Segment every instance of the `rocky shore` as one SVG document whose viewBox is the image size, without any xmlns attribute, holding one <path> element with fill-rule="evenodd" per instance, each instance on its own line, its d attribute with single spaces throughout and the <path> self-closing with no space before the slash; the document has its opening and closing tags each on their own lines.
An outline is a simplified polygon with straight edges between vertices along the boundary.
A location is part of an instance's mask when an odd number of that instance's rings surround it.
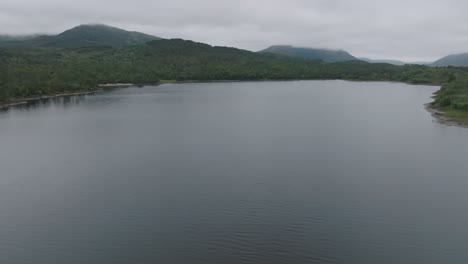
<svg viewBox="0 0 468 264">
<path fill-rule="evenodd" d="M 454 126 L 468 128 L 468 119 L 466 118 L 458 117 L 449 115 L 445 112 L 439 108 L 435 107 L 430 103 L 429 103 L 425 105 L 425 109 L 429 112 L 430 112 L 432 116 L 438 123 L 450 126 Z"/>
</svg>

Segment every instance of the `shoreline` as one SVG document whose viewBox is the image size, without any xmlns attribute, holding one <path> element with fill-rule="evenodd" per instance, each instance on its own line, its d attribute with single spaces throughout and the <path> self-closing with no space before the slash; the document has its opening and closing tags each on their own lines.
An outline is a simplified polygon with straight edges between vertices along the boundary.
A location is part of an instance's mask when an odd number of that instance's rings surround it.
<svg viewBox="0 0 468 264">
<path fill-rule="evenodd" d="M 55 94 L 39 96 L 23 98 L 19 99 L 15 99 L 10 102 L 0 102 L 0 110 L 7 110 L 12 107 L 18 106 L 25 105 L 31 102 L 42 100 L 45 100 L 55 98 L 74 96 L 89 95 L 94 94 L 103 90 L 104 89 L 98 88 L 100 89 L 95 89 L 90 91 L 74 92 L 59 93 Z"/>
<path fill-rule="evenodd" d="M 97 88 L 90 90 L 85 91 L 69 92 L 51 94 L 47 95 L 28 97 L 24 98 L 14 99 L 9 102 L 0 102 L 0 111 L 5 111 L 12 107 L 18 106 L 25 105 L 31 102 L 56 98 L 73 96 L 92 95 L 105 90 L 105 89 L 120 88 L 127 88 L 135 86 L 153 85 L 157 85 L 165 83 L 164 81 L 159 83 L 138 84 L 126 83 L 111 83 L 101 84 L 97 85 Z"/>
<path fill-rule="evenodd" d="M 449 126 L 453 126 L 457 127 L 468 128 L 468 119 L 465 118 L 448 115 L 446 112 L 439 108 L 433 106 L 432 103 L 428 103 L 424 105 L 425 108 L 431 115 L 436 121 L 437 123 Z"/>
<path fill-rule="evenodd" d="M 126 88 L 135 86 L 156 85 L 176 83 L 212 83 L 235 82 L 250 82 L 254 80 L 190 80 L 183 81 L 175 80 L 163 80 L 157 83 L 136 84 L 130 83 L 113 83 L 99 84 L 96 89 L 87 91 L 77 92 L 69 92 L 47 95 L 24 98 L 13 100 L 10 102 L 0 102 L 0 110 L 3 111 L 7 110 L 12 107 L 24 105 L 34 101 L 45 100 L 55 98 L 74 96 L 91 95 L 103 91 L 104 89 L 119 88 Z M 443 125 L 460 127 L 464 128 L 468 128 L 468 118 L 457 117 L 449 115 L 441 109 L 433 106 L 432 103 L 428 103 L 423 105 L 424 107 L 438 123 Z M 254 81 L 298 81 L 300 80 L 256 80 Z M 426 85 L 433 86 L 429 84 L 423 84 Z"/>
<path fill-rule="evenodd" d="M 127 88 L 135 86 L 154 85 L 159 85 L 165 83 L 173 83 L 171 82 L 160 82 L 158 83 L 139 84 L 127 83 L 112 83 L 100 84 L 95 88 L 91 90 L 84 91 L 70 92 L 58 93 L 46 95 L 29 97 L 24 98 L 14 99 L 9 102 L 0 102 L 0 111 L 8 110 L 9 108 L 17 106 L 25 105 L 31 102 L 56 98 L 74 96 L 90 95 L 95 94 L 102 91 L 106 89 L 119 88 Z"/>
<path fill-rule="evenodd" d="M 125 88 L 133 86 L 138 86 L 137 84 L 127 83 L 107 83 L 105 84 L 99 84 L 98 87 L 103 88 Z"/>
</svg>

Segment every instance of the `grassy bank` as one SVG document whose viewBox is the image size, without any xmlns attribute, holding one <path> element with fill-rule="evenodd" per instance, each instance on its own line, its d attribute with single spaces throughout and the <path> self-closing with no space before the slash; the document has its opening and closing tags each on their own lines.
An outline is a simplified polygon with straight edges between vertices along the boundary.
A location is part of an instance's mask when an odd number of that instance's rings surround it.
<svg viewBox="0 0 468 264">
<path fill-rule="evenodd" d="M 468 74 L 462 74 L 457 76 L 448 82 L 442 85 L 441 89 L 435 93 L 434 97 L 434 101 L 431 105 L 431 107 L 439 112 L 439 116 L 435 116 L 441 119 L 448 119 L 452 122 L 457 122 L 462 125 L 468 124 Z"/>
</svg>

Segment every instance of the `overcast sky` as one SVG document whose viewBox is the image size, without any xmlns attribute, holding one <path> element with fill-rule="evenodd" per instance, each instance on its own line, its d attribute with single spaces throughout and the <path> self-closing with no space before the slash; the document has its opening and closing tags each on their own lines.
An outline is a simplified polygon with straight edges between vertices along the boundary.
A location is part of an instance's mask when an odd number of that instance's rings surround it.
<svg viewBox="0 0 468 264">
<path fill-rule="evenodd" d="M 79 24 L 102 23 L 130 30 L 136 30 L 166 38 L 184 38 L 215 45 L 231 46 L 256 51 L 275 44 L 290 44 L 300 46 L 339 49 L 343 49 L 359 57 L 398 59 L 409 61 L 430 61 L 452 53 L 468 52 L 468 1 L 463 0 L 288 0 L 130 0 L 0 0 L 0 34 L 31 33 L 58 33 Z"/>
</svg>

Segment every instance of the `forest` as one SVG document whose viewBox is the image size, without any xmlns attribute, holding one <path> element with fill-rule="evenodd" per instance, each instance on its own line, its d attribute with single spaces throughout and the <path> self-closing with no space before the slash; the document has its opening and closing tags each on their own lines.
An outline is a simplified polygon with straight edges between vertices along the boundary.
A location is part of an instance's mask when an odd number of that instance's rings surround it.
<svg viewBox="0 0 468 264">
<path fill-rule="evenodd" d="M 407 65 L 399 66 L 381 63 L 372 64 L 362 61 L 352 61 L 328 63 L 317 60 L 308 60 L 266 53 L 257 53 L 233 48 L 217 47 L 180 39 L 161 39 L 138 45 L 121 47 L 99 46 L 72 48 L 39 47 L 7 48 L 0 48 L 0 101 L 6 103 L 24 98 L 68 92 L 95 90 L 99 84 L 116 83 L 129 83 L 138 84 L 157 83 L 162 80 L 185 81 L 246 80 L 316 80 L 335 79 L 365 81 L 394 81 L 415 84 L 423 84 L 442 85 L 442 90 L 435 95 L 434 106 L 448 108 L 458 111 L 468 111 L 468 69 L 460 67 L 431 67 L 419 65 Z"/>
</svg>

